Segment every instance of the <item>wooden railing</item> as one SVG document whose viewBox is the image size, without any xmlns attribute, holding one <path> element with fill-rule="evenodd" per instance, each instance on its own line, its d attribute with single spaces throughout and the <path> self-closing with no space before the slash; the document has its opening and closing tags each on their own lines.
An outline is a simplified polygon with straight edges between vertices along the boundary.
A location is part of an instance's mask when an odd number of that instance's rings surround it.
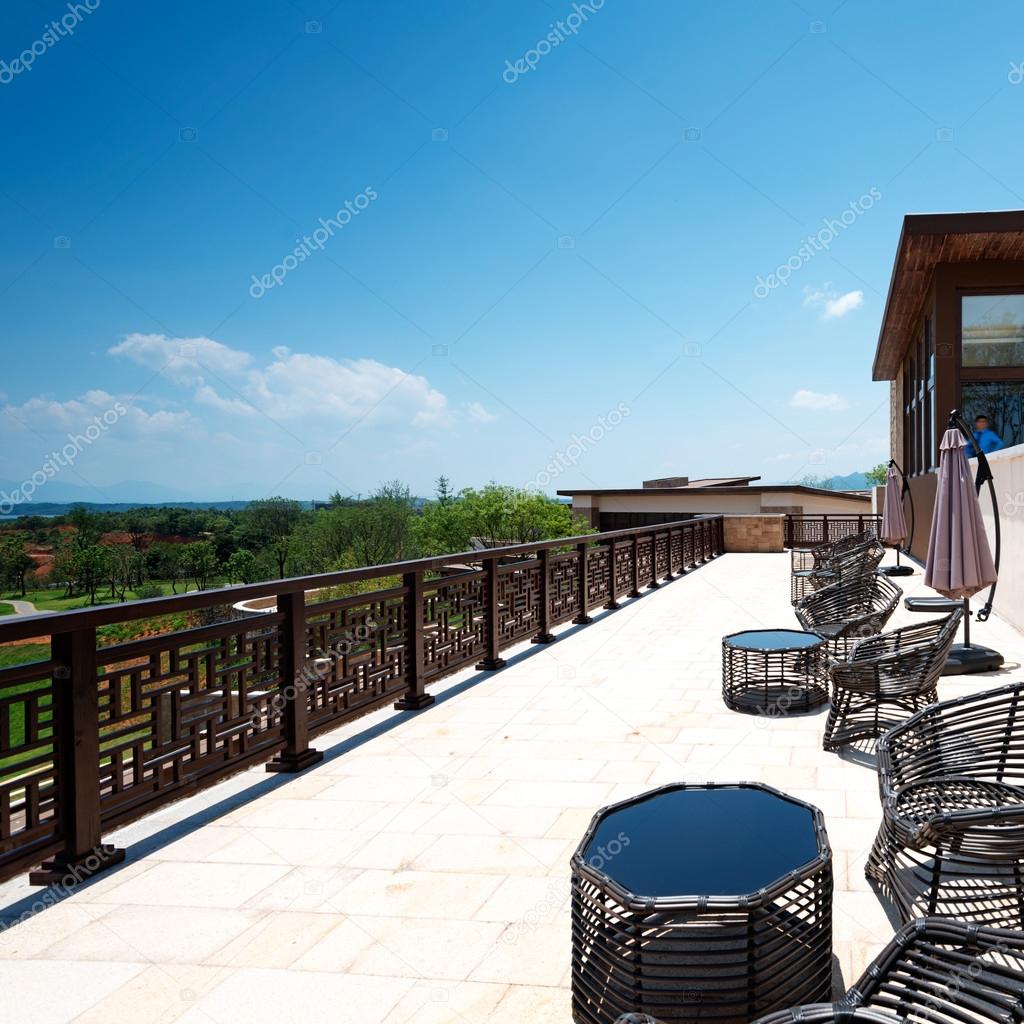
<svg viewBox="0 0 1024 1024">
<path fill-rule="evenodd" d="M 833 542 L 869 529 L 881 531 L 881 516 L 872 514 L 845 515 L 839 514 L 809 515 L 787 514 L 785 518 L 785 534 L 784 543 L 786 547 L 811 547 L 825 543 Z"/>
<path fill-rule="evenodd" d="M 79 881 L 122 859 L 123 852 L 101 843 L 104 832 L 252 764 L 267 762 L 268 770 L 297 772 L 321 759 L 309 741 L 316 735 L 392 701 L 398 710 L 418 710 L 434 702 L 427 686 L 467 665 L 490 671 L 502 667 L 501 651 L 521 641 L 552 642 L 552 627 L 567 621 L 585 625 L 594 607 L 616 608 L 620 597 L 632 597 L 723 553 L 722 516 L 707 516 L 687 521 L 181 595 L 51 615 L 0 620 L 0 645 L 49 635 L 50 657 L 0 669 L 0 880 L 45 861 L 29 878 L 39 884 Z M 211 623 L 108 646 L 98 644 L 98 628 L 204 609 Z M 240 618 L 229 609 L 240 601 L 275 596 L 277 609 Z M 370 582 L 378 589 L 322 600 L 325 589 Z"/>
</svg>

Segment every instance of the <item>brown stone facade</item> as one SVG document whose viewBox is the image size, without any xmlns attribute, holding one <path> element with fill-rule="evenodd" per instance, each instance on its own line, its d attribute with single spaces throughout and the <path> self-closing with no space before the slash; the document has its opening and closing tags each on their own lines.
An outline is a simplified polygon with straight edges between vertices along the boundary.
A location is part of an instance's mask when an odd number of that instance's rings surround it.
<svg viewBox="0 0 1024 1024">
<path fill-rule="evenodd" d="M 891 445 L 890 456 L 902 467 L 904 461 L 903 442 L 904 423 L 903 418 L 903 373 L 902 368 L 897 373 L 895 378 L 890 384 L 890 441 Z"/>
<path fill-rule="evenodd" d="M 724 544 L 726 552 L 767 553 L 784 551 L 784 515 L 773 515 L 725 515 L 724 520 Z"/>
</svg>

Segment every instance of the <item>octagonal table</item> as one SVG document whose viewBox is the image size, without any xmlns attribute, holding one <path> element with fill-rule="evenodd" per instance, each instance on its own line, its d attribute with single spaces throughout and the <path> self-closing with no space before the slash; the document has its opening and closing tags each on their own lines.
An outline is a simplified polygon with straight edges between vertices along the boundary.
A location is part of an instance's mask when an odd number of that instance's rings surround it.
<svg viewBox="0 0 1024 1024">
<path fill-rule="evenodd" d="M 815 633 L 790 629 L 745 630 L 727 636 L 722 639 L 722 694 L 724 703 L 733 710 L 774 714 L 782 714 L 792 711 L 807 711 L 828 701 L 826 639 Z"/>
<path fill-rule="evenodd" d="M 746 1024 L 762 1015 L 800 1003 L 828 1000 L 831 995 L 831 854 L 822 816 L 816 808 L 762 784 L 668 785 L 597 812 L 572 859 L 572 1017 L 579 1024 L 615 1024 L 628 1015 L 648 1014 L 662 1022 L 714 1021 L 718 1024 Z"/>
</svg>

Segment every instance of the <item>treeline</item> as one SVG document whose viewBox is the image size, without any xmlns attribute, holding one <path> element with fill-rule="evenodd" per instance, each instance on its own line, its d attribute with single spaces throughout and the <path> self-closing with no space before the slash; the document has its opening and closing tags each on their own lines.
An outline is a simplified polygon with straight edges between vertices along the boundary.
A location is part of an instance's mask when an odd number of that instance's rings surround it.
<svg viewBox="0 0 1024 1024">
<path fill-rule="evenodd" d="M 439 478 L 434 498 L 424 503 L 412 495 L 407 485 L 394 481 L 383 485 L 365 499 L 352 499 L 335 493 L 326 507 L 311 510 L 290 499 L 275 497 L 254 501 L 241 510 L 149 508 L 93 513 L 80 506 L 57 518 L 24 517 L 12 523 L 13 531 L 0 538 L 0 583 L 23 594 L 33 581 L 34 562 L 25 551 L 28 543 L 52 550 L 49 584 L 62 587 L 66 596 L 86 595 L 93 604 L 102 596 L 113 600 L 160 595 L 168 582 L 173 593 L 188 584 L 203 590 L 217 583 L 244 583 L 388 563 L 419 557 L 464 551 L 481 544 L 489 547 L 529 542 L 590 532 L 585 522 L 573 516 L 568 506 L 533 492 L 495 484 L 454 493 L 447 478 Z"/>
</svg>

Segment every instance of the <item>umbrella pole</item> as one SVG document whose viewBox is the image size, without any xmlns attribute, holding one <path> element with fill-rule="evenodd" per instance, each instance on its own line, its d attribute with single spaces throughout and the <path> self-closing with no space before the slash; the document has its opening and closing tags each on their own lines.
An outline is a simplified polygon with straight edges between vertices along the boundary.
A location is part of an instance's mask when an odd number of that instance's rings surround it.
<svg viewBox="0 0 1024 1024">
<path fill-rule="evenodd" d="M 900 465 L 895 459 L 891 459 L 889 465 L 896 468 L 902 480 L 901 497 L 905 496 L 910 499 L 911 525 L 907 542 L 908 554 L 913 541 L 914 521 L 914 510 L 913 499 L 906 476 Z M 889 577 L 898 576 L 910 576 L 914 574 L 914 569 L 908 565 L 901 565 L 900 561 L 901 547 L 896 544 L 896 564 L 892 566 L 886 566 L 879 569 L 881 573 Z"/>
<path fill-rule="evenodd" d="M 1000 653 L 992 649 L 972 644 L 970 638 L 971 613 L 969 600 L 965 598 L 963 604 L 964 643 L 952 646 L 942 675 L 955 675 L 997 671 L 1005 660 Z M 993 483 L 992 473 L 985 454 L 978 449 L 978 469 L 975 485 L 979 495 L 983 484 L 987 482 L 992 501 L 996 538 L 995 566 L 998 573 L 999 561 L 1000 535 L 999 511 Z M 973 436 L 958 411 L 954 410 L 950 415 L 949 427 L 959 430 L 968 441 L 973 443 Z M 985 621 L 990 613 L 996 586 L 993 582 L 986 604 L 979 612 L 979 621 Z"/>
</svg>

